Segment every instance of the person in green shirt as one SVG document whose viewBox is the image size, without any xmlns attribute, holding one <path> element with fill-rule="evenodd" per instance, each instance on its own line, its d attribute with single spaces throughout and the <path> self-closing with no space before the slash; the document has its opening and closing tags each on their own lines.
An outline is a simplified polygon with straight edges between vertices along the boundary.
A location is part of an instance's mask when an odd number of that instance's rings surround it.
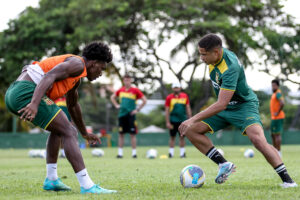
<svg viewBox="0 0 300 200">
<path fill-rule="evenodd" d="M 217 97 L 217 101 L 206 109 L 187 120 L 182 123 L 179 128 L 181 135 L 185 135 L 197 149 L 219 165 L 219 172 L 214 182 L 221 184 L 225 182 L 230 174 L 235 171 L 235 166 L 232 162 L 228 162 L 217 150 L 213 145 L 211 140 L 205 134 L 208 132 L 213 133 L 230 125 L 233 125 L 239 129 L 243 135 L 247 135 L 253 144 L 264 156 L 269 163 L 275 170 L 283 181 L 282 188 L 297 187 L 297 185 L 289 175 L 282 161 L 275 148 L 268 143 L 265 138 L 263 129 L 258 110 L 259 106 L 257 97 L 247 84 L 243 67 L 235 54 L 222 46 L 222 40 L 216 34 L 208 34 L 201 38 L 198 44 L 199 53 L 201 58 L 209 67 L 210 78 Z"/>
<path fill-rule="evenodd" d="M 131 85 L 132 80 L 130 76 L 126 74 L 123 79 L 124 86 L 118 90 L 111 96 L 111 100 L 114 106 L 119 110 L 119 114 L 118 118 L 119 122 L 119 126 L 118 153 L 117 158 L 123 158 L 124 135 L 126 133 L 130 133 L 132 149 L 132 157 L 137 159 L 137 153 L 136 148 L 137 144 L 136 139 L 136 134 L 138 133 L 137 129 L 136 120 L 136 115 L 143 107 L 146 103 L 147 100 L 143 93 L 137 88 Z M 136 107 L 136 102 L 138 99 L 142 99 L 142 104 Z M 119 99 L 119 104 L 117 101 L 117 96 Z"/>
</svg>

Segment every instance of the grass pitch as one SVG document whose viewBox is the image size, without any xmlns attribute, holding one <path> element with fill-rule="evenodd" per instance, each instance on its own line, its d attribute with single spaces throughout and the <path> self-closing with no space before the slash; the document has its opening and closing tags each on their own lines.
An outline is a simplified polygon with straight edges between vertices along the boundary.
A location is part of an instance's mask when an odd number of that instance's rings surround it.
<svg viewBox="0 0 300 200">
<path fill-rule="evenodd" d="M 227 146 L 221 147 L 225 153 L 225 158 L 230 161 L 234 162 L 237 167 L 237 172 L 230 176 L 228 181 L 221 185 L 215 184 L 214 179 L 217 173 L 217 165 L 197 151 L 194 147 L 189 146 L 186 150 L 187 154 L 187 159 L 180 159 L 178 146 L 176 149 L 174 158 L 170 159 L 156 159 L 150 160 L 145 158 L 146 151 L 151 147 L 138 147 L 138 159 L 132 159 L 130 148 L 124 148 L 124 159 L 115 159 L 117 148 L 103 148 L 106 156 L 99 158 L 91 156 L 91 149 L 82 150 L 88 172 L 95 183 L 100 183 L 101 187 L 118 190 L 118 194 L 96 195 L 81 195 L 79 185 L 71 167 L 66 159 L 59 159 L 58 164 L 58 174 L 62 179 L 64 183 L 72 187 L 72 191 L 68 192 L 47 192 L 42 190 L 42 186 L 45 176 L 45 160 L 38 158 L 29 158 L 27 154 L 29 150 L 0 150 L 0 199 L 44 199 L 61 199 L 65 200 L 72 199 L 162 199 L 249 199 L 300 199 L 300 187 L 296 188 L 282 189 L 277 185 L 282 182 L 279 177 L 271 167 L 267 163 L 261 154 L 256 151 L 254 158 L 247 159 L 243 157 L 243 152 L 248 146 Z M 197 164 L 203 169 L 206 175 L 205 185 L 201 188 L 197 189 L 185 189 L 180 185 L 179 176 L 182 168 L 190 164 Z M 283 146 L 283 160 L 292 178 L 299 184 L 300 182 L 300 159 L 299 155 L 300 151 L 300 146 Z M 168 147 L 157 147 L 159 155 L 168 154 Z"/>
</svg>

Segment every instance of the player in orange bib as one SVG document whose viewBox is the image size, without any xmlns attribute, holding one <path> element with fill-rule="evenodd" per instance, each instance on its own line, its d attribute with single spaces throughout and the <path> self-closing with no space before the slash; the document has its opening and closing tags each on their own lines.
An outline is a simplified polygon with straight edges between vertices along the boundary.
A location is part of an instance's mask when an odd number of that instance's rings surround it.
<svg viewBox="0 0 300 200">
<path fill-rule="evenodd" d="M 283 123 L 285 116 L 285 114 L 283 110 L 284 104 L 284 99 L 282 95 L 281 91 L 279 88 L 280 85 L 278 80 L 273 80 L 272 83 L 272 89 L 273 93 L 271 97 L 270 108 L 272 122 L 271 120 L 271 133 L 273 145 L 278 151 L 279 155 L 282 156 L 281 151 L 281 136 L 283 129 Z"/>
<path fill-rule="evenodd" d="M 84 138 L 93 144 L 101 140 L 95 135 L 87 133 L 84 122 L 82 118 L 81 109 L 78 100 L 78 93 L 77 89 L 80 83 L 81 78 L 86 77 L 90 82 L 102 75 L 102 70 L 106 70 L 106 64 L 112 61 L 112 56 L 111 51 L 108 46 L 100 42 L 93 42 L 85 47 L 83 51 L 82 57 L 70 54 L 62 55 L 48 58 L 40 62 L 34 62 L 30 65 L 24 67 L 21 74 L 15 82 L 11 84 L 5 95 L 5 102 L 8 109 L 22 119 L 30 121 L 35 125 L 50 131 L 47 143 L 47 154 L 46 158 L 47 166 L 47 176 L 44 182 L 43 189 L 56 191 L 63 190 L 70 190 L 71 188 L 67 186 L 58 178 L 57 171 L 57 162 L 58 154 L 61 142 L 63 143 L 67 159 L 71 164 L 78 179 L 81 189 L 81 194 L 90 193 L 113 193 L 117 191 L 104 189 L 94 183 L 88 175 L 80 150 L 77 144 L 77 131 L 68 119 L 66 115 L 53 101 L 60 97 L 66 95 L 67 107 L 72 119 L 82 136 Z"/>
</svg>

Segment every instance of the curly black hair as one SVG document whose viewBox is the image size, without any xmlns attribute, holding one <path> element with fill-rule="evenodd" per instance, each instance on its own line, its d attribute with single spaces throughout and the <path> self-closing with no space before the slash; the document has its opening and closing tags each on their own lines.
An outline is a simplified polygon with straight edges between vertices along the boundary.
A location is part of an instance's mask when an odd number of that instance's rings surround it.
<svg viewBox="0 0 300 200">
<path fill-rule="evenodd" d="M 274 83 L 278 86 L 280 86 L 280 84 L 279 80 L 276 79 L 272 80 L 271 84 L 272 83 Z"/>
<path fill-rule="evenodd" d="M 210 33 L 211 34 L 208 34 L 202 37 L 199 42 L 198 45 L 200 48 L 204 48 L 207 51 L 209 51 L 216 47 L 222 47 L 222 42 L 221 38 L 214 34 Z"/>
<path fill-rule="evenodd" d="M 95 41 L 89 44 L 83 49 L 83 53 L 82 54 L 86 59 L 91 60 L 95 60 L 102 61 L 108 63 L 110 63 L 112 60 L 113 56 L 111 52 L 111 49 L 105 44 L 104 43 Z"/>
</svg>

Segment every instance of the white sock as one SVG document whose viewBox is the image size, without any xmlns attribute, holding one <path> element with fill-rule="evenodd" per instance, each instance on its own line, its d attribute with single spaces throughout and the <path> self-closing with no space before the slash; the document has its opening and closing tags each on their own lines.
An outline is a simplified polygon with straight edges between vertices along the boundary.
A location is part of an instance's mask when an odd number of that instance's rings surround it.
<svg viewBox="0 0 300 200">
<path fill-rule="evenodd" d="M 174 148 L 169 148 L 169 153 L 172 155 L 170 156 L 174 156 Z"/>
<path fill-rule="evenodd" d="M 180 150 L 180 156 L 183 156 L 185 152 L 185 148 L 183 147 L 181 147 Z"/>
<path fill-rule="evenodd" d="M 136 149 L 132 149 L 132 156 L 136 155 L 137 151 L 136 153 Z"/>
<path fill-rule="evenodd" d="M 123 149 L 122 148 L 118 148 L 118 155 L 123 156 Z"/>
<path fill-rule="evenodd" d="M 80 185 L 80 187 L 83 187 L 84 189 L 88 189 L 92 187 L 93 185 L 94 187 L 94 183 L 89 176 L 87 171 L 86 168 L 76 173 L 76 175 Z"/>
<path fill-rule="evenodd" d="M 64 158 L 65 156 L 66 158 L 65 153 L 64 149 L 59 150 L 61 151 L 61 154 Z"/>
<path fill-rule="evenodd" d="M 57 170 L 57 163 L 49 163 L 51 164 L 46 164 L 47 177 L 48 179 L 53 181 L 58 179 Z"/>
</svg>

